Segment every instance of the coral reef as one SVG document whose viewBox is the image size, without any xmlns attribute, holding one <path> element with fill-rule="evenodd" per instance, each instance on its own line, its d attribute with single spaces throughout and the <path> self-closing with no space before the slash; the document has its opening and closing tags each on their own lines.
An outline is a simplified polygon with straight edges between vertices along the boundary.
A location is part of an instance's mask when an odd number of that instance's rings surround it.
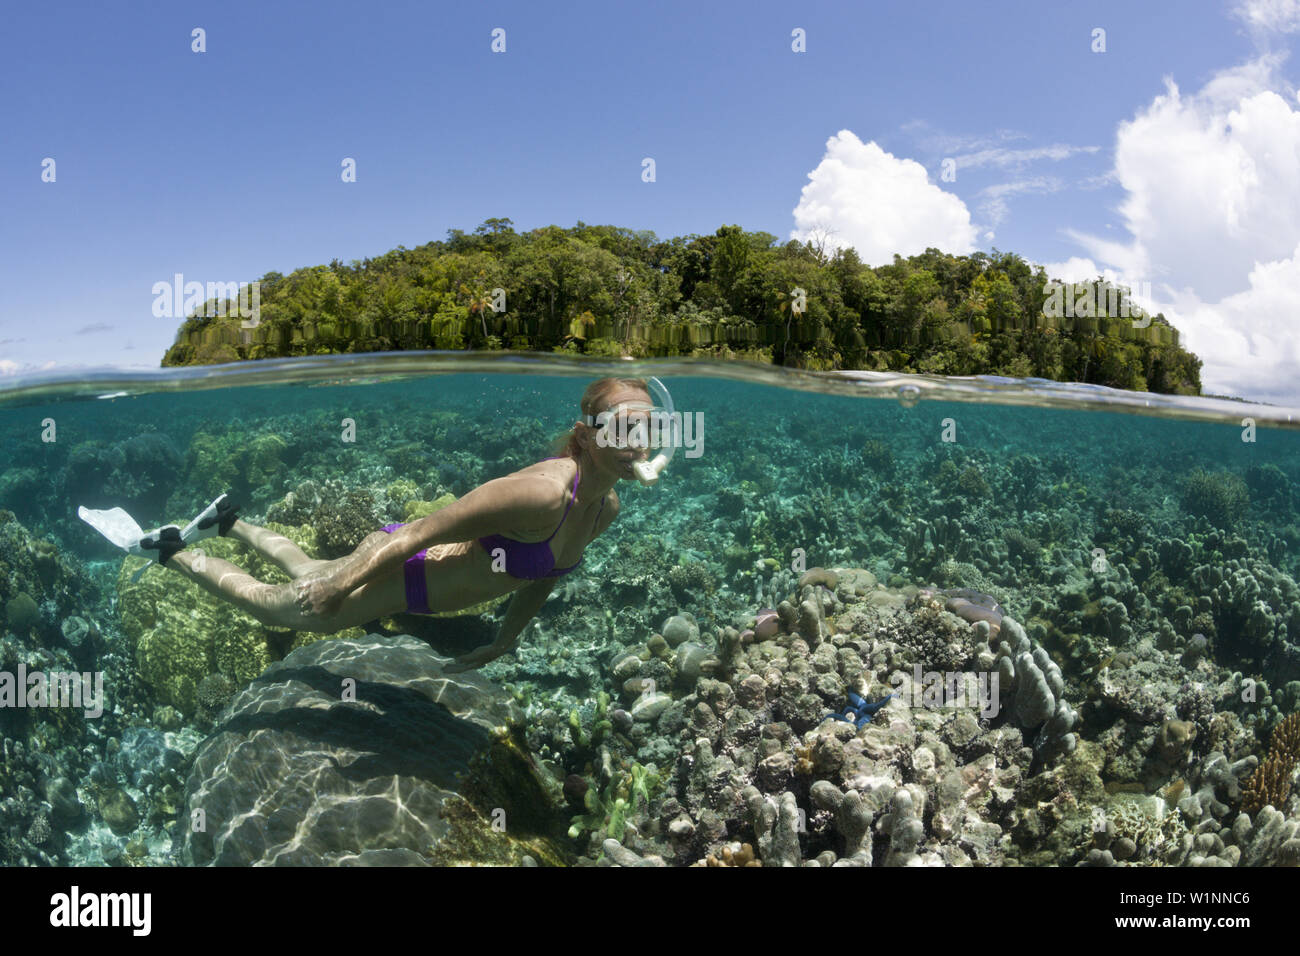
<svg viewBox="0 0 1300 956">
<path fill-rule="evenodd" d="M 160 514 L 174 488 L 181 478 L 183 463 L 181 454 L 167 435 L 157 431 L 143 431 L 118 442 L 92 440 L 73 445 L 61 474 L 63 500 L 94 509 L 122 506 L 133 514 Z"/>
<path fill-rule="evenodd" d="M 369 489 L 347 486 L 333 478 L 319 483 L 311 479 L 302 483 L 267 510 L 267 522 L 284 522 L 309 528 L 314 534 L 315 556 L 328 559 L 340 557 L 352 552 L 364 538 L 386 524 L 384 510 Z"/>
<path fill-rule="evenodd" d="M 255 762 L 222 812 L 259 805 L 269 843 L 217 827 L 210 857 L 255 858 L 304 818 L 298 791 L 274 790 L 281 769 L 326 780 L 343 807 L 335 838 L 367 849 L 331 849 L 323 827 L 309 825 L 309 859 L 352 864 L 839 865 L 1293 865 L 1300 862 L 1292 723 L 1300 705 L 1300 468 L 1280 440 L 1248 445 L 1207 425 L 1134 420 L 1132 429 L 1101 428 L 1115 453 L 1104 457 L 1086 417 L 957 407 L 955 434 L 937 442 L 931 421 L 885 402 L 870 416 L 834 414 L 839 397 L 815 396 L 824 409 L 701 395 L 699 407 L 719 423 L 705 459 L 676 462 L 658 490 L 625 485 L 618 524 L 589 545 L 581 569 L 563 579 L 516 650 L 457 683 L 493 680 L 482 712 L 489 767 L 414 800 L 437 824 L 403 818 L 388 795 L 419 786 L 397 767 L 365 816 L 359 796 L 329 774 L 382 761 L 388 748 L 327 739 L 340 767 L 295 762 L 317 705 L 344 738 L 370 710 L 295 683 L 276 658 L 330 653 L 328 640 L 264 628 L 164 568 L 127 582 L 136 567 L 78 522 L 70 503 L 126 508 L 146 525 L 187 518 L 229 486 L 244 498 L 245 519 L 283 532 L 318 558 L 342 554 L 387 522 L 420 520 L 482 483 L 542 457 L 538 436 L 562 431 L 569 413 L 543 414 L 538 382 L 514 397 L 505 385 L 450 412 L 409 383 L 385 393 L 391 406 L 349 409 L 358 441 L 336 441 L 338 391 L 305 391 L 303 407 L 276 408 L 257 393 L 232 421 L 229 392 L 199 415 L 171 411 L 205 399 L 169 397 L 169 416 L 138 416 L 123 402 L 98 431 L 61 429 L 58 444 L 11 443 L 15 461 L 0 473 L 0 500 L 31 520 L 0 510 L 0 668 L 103 670 L 110 697 L 100 720 L 66 708 L 0 709 L 0 864 L 145 865 L 192 860 L 185 787 L 201 739 L 211 762 L 230 733 Z M 453 622 L 394 615 L 384 627 L 451 643 L 491 632 L 486 603 Z M 376 713 L 424 712 L 396 656 L 384 664 Z M 269 582 L 286 579 L 253 552 L 222 538 L 201 545 Z M 287 730 L 272 747 L 251 707 L 278 695 L 303 703 L 274 717 Z M 392 753 L 418 763 L 452 756 L 422 753 L 400 733 Z M 324 666 L 305 675 L 325 687 L 344 678 Z M 356 630 L 344 641 L 380 642 Z"/>
<path fill-rule="evenodd" d="M 697 634 L 688 618 L 674 615 L 643 645 L 634 646 L 612 659 L 611 674 L 637 706 L 652 698 L 655 706 L 645 719 L 614 723 L 599 747 L 576 752 L 561 735 L 562 722 L 530 703 L 529 742 L 558 780 L 584 752 L 596 774 L 581 787 L 588 813 L 572 835 L 586 840 L 586 861 L 609 865 L 642 865 L 651 858 L 679 864 L 720 865 L 747 843 L 762 866 L 995 864 L 1019 852 L 1014 835 L 1032 843 L 1035 835 L 1070 826 L 1067 801 L 1055 815 L 1044 814 L 1036 791 L 1019 792 L 1031 774 L 1045 775 L 1073 750 L 1075 712 L 1065 700 L 1058 670 L 1012 618 L 1005 617 L 1001 645 L 1014 672 L 1009 686 L 994 690 L 992 700 L 927 700 L 912 671 L 960 667 L 996 673 L 1001 660 L 989 646 L 988 621 L 971 624 L 907 592 L 882 587 L 864 569 L 836 568 L 818 572 L 789 600 L 780 601 L 763 636 L 719 627 L 711 640 Z M 659 764 L 666 789 L 644 801 L 618 798 L 619 772 L 598 773 L 621 761 Z M 879 698 L 875 686 L 893 686 L 894 694 L 862 728 L 822 719 L 851 693 Z M 1095 766 L 1060 777 L 1059 793 L 1089 794 Z M 630 857 L 610 853 L 608 840 L 617 838 Z M 1034 814 L 1032 831 L 1021 819 Z"/>
<path fill-rule="evenodd" d="M 48 648 L 67 648 L 85 634 L 75 634 L 71 641 L 65 638 L 63 622 L 75 616 L 81 608 L 103 606 L 103 590 L 86 572 L 82 562 L 52 541 L 35 535 L 8 511 L 0 510 L 0 611 L 9 631 L 30 637 L 39 645 Z"/>
<path fill-rule="evenodd" d="M 186 492 L 197 496 L 204 503 L 232 488 L 241 501 L 263 500 L 264 495 L 277 493 L 299 451 L 292 448 L 283 436 L 275 432 L 249 433 L 244 426 L 231 426 L 222 431 L 196 431 L 191 438 L 185 456 Z"/>
</svg>

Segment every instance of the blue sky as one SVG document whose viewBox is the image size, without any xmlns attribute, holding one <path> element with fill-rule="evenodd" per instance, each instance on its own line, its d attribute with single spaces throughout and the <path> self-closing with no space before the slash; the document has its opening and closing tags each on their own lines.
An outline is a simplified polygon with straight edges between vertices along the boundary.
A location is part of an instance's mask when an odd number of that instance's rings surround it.
<svg viewBox="0 0 1300 956">
<path fill-rule="evenodd" d="M 1295 0 L 1125 3 L 477 3 L 240 3 L 29 4 L 10 8 L 0 43 L 0 91 L 6 131 L 0 146 L 1 259 L 0 374 L 53 364 L 157 367 L 178 322 L 152 316 L 153 284 L 179 273 L 200 281 L 231 281 L 414 246 L 501 215 L 521 229 L 604 222 L 669 236 L 711 232 L 726 222 L 799 239 L 817 225 L 874 264 L 933 245 L 957 253 L 997 247 L 1055 267 L 1066 279 L 1105 274 L 1152 287 L 1151 302 L 1187 325 L 1188 345 L 1206 359 L 1206 388 L 1285 399 L 1299 363 L 1281 303 L 1300 244 L 1300 228 L 1285 225 L 1300 185 L 1267 164 L 1292 144 L 1297 106 L 1286 57 L 1300 22 Z M 1241 252 L 1222 274 L 1204 263 L 1237 237 Z M 1214 193 L 1199 213 L 1180 206 L 1182 194 Z M 1189 163 L 1205 165 L 1171 197 L 1170 184 Z M 357 160 L 357 182 L 340 181 L 343 158 Z M 655 159 L 657 182 L 641 182 L 642 158 Z M 193 28 L 206 30 L 206 53 L 191 51 Z M 1222 181 L 1239 173 L 1245 185 L 1224 198 Z M 506 52 L 491 52 L 493 29 L 505 29 Z M 791 51 L 794 29 L 806 31 L 806 53 Z M 44 159 L 55 159 L 56 182 L 41 182 Z M 1177 237 L 1206 228 L 1201 249 Z M 1105 52 L 1093 52 L 1093 29 L 1105 29 Z M 943 159 L 954 159 L 955 181 L 942 179 Z M 1182 154 L 1160 156 L 1172 135 Z"/>
</svg>

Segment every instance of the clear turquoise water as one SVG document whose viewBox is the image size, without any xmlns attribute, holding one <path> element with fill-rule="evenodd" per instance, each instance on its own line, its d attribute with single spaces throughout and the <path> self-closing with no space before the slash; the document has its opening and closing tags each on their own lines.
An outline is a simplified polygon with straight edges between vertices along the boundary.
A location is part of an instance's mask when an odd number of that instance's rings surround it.
<svg viewBox="0 0 1300 956">
<path fill-rule="evenodd" d="M 882 585 L 970 588 L 993 596 L 1060 665 L 1084 740 L 1101 740 L 1122 720 L 1099 689 L 1099 669 L 1124 651 L 1141 658 L 1149 647 L 1183 658 L 1190 682 L 1233 674 L 1263 682 L 1265 702 L 1243 709 L 1224 691 L 1215 712 L 1232 713 L 1237 751 L 1260 748 L 1270 726 L 1300 704 L 1300 521 L 1300 435 L 1282 409 L 1000 381 L 938 382 L 874 376 L 822 376 L 695 364 L 656 368 L 680 409 L 703 416 L 704 452 L 696 459 L 679 452 L 658 488 L 621 485 L 622 515 L 543 611 L 520 652 L 490 664 L 483 674 L 519 692 L 531 717 L 550 703 L 588 715 L 599 692 L 620 693 L 609 673 L 610 649 L 644 642 L 670 614 L 691 613 L 703 632 L 751 623 L 757 610 L 789 596 L 796 565 L 868 569 Z M 25 750 L 0 776 L 3 797 L 16 797 L 6 825 L 27 831 L 60 776 L 78 786 L 85 815 L 45 843 L 7 844 L 8 862 L 101 863 L 142 851 L 152 863 L 172 862 L 185 766 L 120 783 L 142 809 L 138 826 L 113 834 L 90 788 L 133 724 L 158 729 L 181 755 L 208 732 L 186 714 L 157 716 L 168 697 L 149 681 L 120 604 L 122 555 L 77 519 L 76 507 L 124 507 L 145 527 L 185 522 L 228 485 L 243 502 L 246 521 L 298 514 L 284 502 L 314 481 L 334 522 L 331 557 L 368 528 L 405 519 L 404 502 L 457 495 L 551 454 L 551 442 L 575 421 L 582 389 L 602 374 L 638 375 L 633 362 L 591 367 L 516 360 L 456 372 L 465 364 L 405 356 L 393 361 L 334 359 L 192 372 L 15 382 L 0 394 L 0 508 L 11 512 L 0 590 L 8 621 L 5 662 L 57 660 L 108 673 L 105 716 L 68 722 L 46 713 L 0 709 L 0 732 Z M 493 633 L 486 619 L 421 623 L 418 635 L 441 653 L 458 653 Z M 1197 670 L 1184 651 L 1203 633 L 1214 670 Z M 1192 779 L 1201 751 L 1163 779 Z M 88 644 L 67 621 L 75 616 L 100 635 Z M 1154 682 L 1177 717 L 1179 688 Z M 1255 419 L 1254 441 L 1242 441 L 1246 416 Z M 348 420 L 357 440 L 342 440 Z"/>
</svg>

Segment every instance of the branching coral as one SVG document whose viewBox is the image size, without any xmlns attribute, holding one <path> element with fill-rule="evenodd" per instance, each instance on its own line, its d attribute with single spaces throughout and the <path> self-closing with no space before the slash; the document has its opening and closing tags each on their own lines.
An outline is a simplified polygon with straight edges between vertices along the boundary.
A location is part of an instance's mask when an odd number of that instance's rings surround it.
<svg viewBox="0 0 1300 956">
<path fill-rule="evenodd" d="M 741 794 L 757 838 L 759 854 L 766 866 L 799 866 L 801 861 L 799 834 L 802 820 L 795 795 L 788 790 L 777 796 L 765 795 L 752 785 L 745 788 Z"/>
<path fill-rule="evenodd" d="M 893 454 L 888 444 L 878 439 L 868 439 L 860 450 L 863 462 L 872 473 L 889 475 L 893 473 L 895 465 Z"/>
<path fill-rule="evenodd" d="M 973 542 L 957 521 L 941 515 L 932 521 L 916 520 L 911 527 L 902 529 L 900 537 L 904 550 L 905 562 L 915 576 L 921 578 L 930 577 L 935 568 L 947 560 L 965 561 L 973 556 Z M 927 547 L 927 534 L 930 539 Z"/>
<path fill-rule="evenodd" d="M 1291 793 L 1291 778 L 1296 766 L 1300 761 L 1300 712 L 1286 717 L 1275 729 L 1272 735 L 1269 754 L 1252 775 L 1243 788 L 1242 807 L 1243 812 L 1254 815 L 1267 804 L 1279 809 L 1284 806 Z"/>
</svg>

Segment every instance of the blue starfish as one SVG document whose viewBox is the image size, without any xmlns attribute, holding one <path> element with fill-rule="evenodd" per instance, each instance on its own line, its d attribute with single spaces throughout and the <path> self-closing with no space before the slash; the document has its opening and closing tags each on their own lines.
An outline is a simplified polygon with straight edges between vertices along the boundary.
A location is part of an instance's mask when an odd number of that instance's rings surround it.
<svg viewBox="0 0 1300 956">
<path fill-rule="evenodd" d="M 854 692 L 850 691 L 847 698 L 849 703 L 842 711 L 826 715 L 822 720 L 833 719 L 854 723 L 856 729 L 860 729 L 871 721 L 878 710 L 886 704 L 894 695 L 890 693 L 879 701 L 869 702 Z"/>
</svg>

